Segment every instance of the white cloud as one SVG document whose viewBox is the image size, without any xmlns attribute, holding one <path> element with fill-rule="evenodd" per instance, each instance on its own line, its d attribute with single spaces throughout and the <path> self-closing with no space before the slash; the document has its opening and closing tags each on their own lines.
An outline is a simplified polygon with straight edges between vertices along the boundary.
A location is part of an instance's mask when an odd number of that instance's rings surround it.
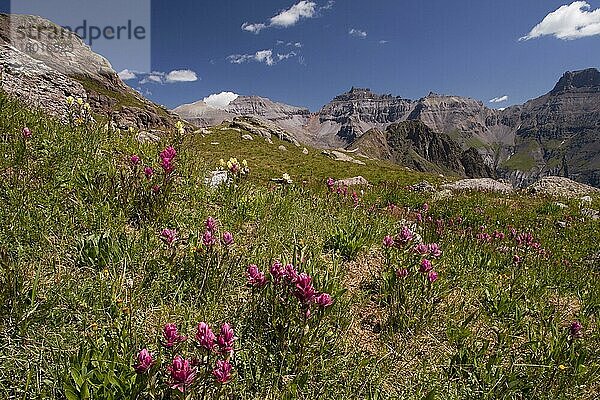
<svg viewBox="0 0 600 400">
<path fill-rule="evenodd" d="M 272 17 L 265 23 L 252 23 L 246 22 L 242 24 L 241 29 L 258 35 L 264 29 L 272 27 L 286 28 L 296 25 L 300 20 L 314 18 L 318 16 L 320 10 L 331 10 L 336 2 L 330 0 L 323 6 L 319 8 L 316 3 L 312 1 L 302 0 L 287 9 L 281 11 L 276 15 Z"/>
<path fill-rule="evenodd" d="M 267 27 L 265 24 L 261 23 L 252 24 L 247 22 L 245 22 L 242 26 L 241 28 L 242 30 L 256 34 L 260 33 L 260 31 L 261 31 Z"/>
<path fill-rule="evenodd" d="M 348 34 L 351 36 L 356 37 L 362 39 L 366 38 L 368 34 L 367 33 L 366 31 L 361 30 L 353 28 L 349 30 Z"/>
<path fill-rule="evenodd" d="M 280 61 L 288 59 L 297 55 L 294 51 L 284 54 L 277 54 L 278 61 Z"/>
<path fill-rule="evenodd" d="M 167 83 L 184 82 L 193 82 L 198 80 L 197 74 L 193 71 L 188 69 L 182 70 L 173 70 L 167 74 L 165 79 Z"/>
<path fill-rule="evenodd" d="M 297 53 L 293 51 L 285 54 L 278 53 L 274 55 L 273 50 L 269 49 L 264 50 L 260 50 L 253 54 L 236 54 L 228 56 L 227 59 L 230 63 L 235 64 L 240 64 L 248 62 L 254 62 L 263 63 L 269 66 L 273 66 L 278 62 L 284 60 L 297 56 Z"/>
<path fill-rule="evenodd" d="M 386 44 L 390 42 L 387 40 L 381 40 L 377 43 L 382 44 Z"/>
<path fill-rule="evenodd" d="M 491 103 L 499 103 L 504 102 L 508 100 L 508 96 L 506 95 L 502 96 L 496 97 L 488 101 Z"/>
<path fill-rule="evenodd" d="M 310 1 L 302 0 L 288 9 L 281 12 L 275 16 L 270 19 L 270 26 L 285 27 L 289 27 L 294 25 L 302 18 L 313 18 L 316 13 L 316 3 Z"/>
<path fill-rule="evenodd" d="M 137 77 L 135 73 L 134 72 L 127 69 L 125 69 L 118 73 L 119 78 L 124 81 L 134 79 Z"/>
<path fill-rule="evenodd" d="M 272 50 L 264 50 L 256 52 L 255 56 L 255 60 L 258 62 L 263 62 L 268 65 L 270 66 L 274 65 L 273 54 Z"/>
<path fill-rule="evenodd" d="M 321 8 L 323 10 L 328 10 L 332 9 L 335 3 L 335 1 L 333 0 L 329 0 L 326 5 Z"/>
<path fill-rule="evenodd" d="M 544 36 L 551 35 L 559 39 L 570 40 L 589 36 L 600 35 L 600 8 L 590 11 L 591 7 L 586 1 L 576 1 L 568 5 L 563 5 L 553 12 L 550 13 L 525 36 L 521 37 L 520 41 L 528 40 Z"/>
<path fill-rule="evenodd" d="M 230 92 L 222 92 L 217 94 L 212 94 L 204 98 L 203 102 L 211 106 L 222 109 L 228 106 L 232 102 L 240 96 L 236 93 Z"/>
<path fill-rule="evenodd" d="M 150 73 L 145 75 L 143 79 L 139 81 L 139 84 L 153 83 L 160 84 L 170 83 L 187 82 L 193 82 L 198 80 L 197 74 L 193 71 L 188 69 L 184 69 L 182 70 L 173 70 L 168 73 L 157 71 L 153 71 Z"/>
</svg>

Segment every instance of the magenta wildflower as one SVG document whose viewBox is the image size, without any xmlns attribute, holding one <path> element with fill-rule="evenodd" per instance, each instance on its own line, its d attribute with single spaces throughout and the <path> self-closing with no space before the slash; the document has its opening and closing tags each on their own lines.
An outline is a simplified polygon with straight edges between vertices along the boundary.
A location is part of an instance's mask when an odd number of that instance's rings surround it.
<svg viewBox="0 0 600 400">
<path fill-rule="evenodd" d="M 279 261 L 275 261 L 271 266 L 269 271 L 273 278 L 274 284 L 278 284 L 282 281 L 281 280 L 285 275 L 285 271 L 283 266 L 281 262 Z"/>
<path fill-rule="evenodd" d="M 153 185 L 152 187 L 152 191 L 154 194 L 158 194 L 160 191 L 161 187 L 158 185 Z"/>
<path fill-rule="evenodd" d="M 147 166 L 144 169 L 144 173 L 147 179 L 151 179 L 153 177 L 154 173 L 153 169 L 151 167 Z"/>
<path fill-rule="evenodd" d="M 205 223 L 206 229 L 208 231 L 214 233 L 216 230 L 217 224 L 216 220 L 212 217 L 208 217 Z"/>
<path fill-rule="evenodd" d="M 569 331 L 570 335 L 574 338 L 580 338 L 584 335 L 582 333 L 583 325 L 578 321 L 573 321 L 569 327 Z"/>
<path fill-rule="evenodd" d="M 190 361 L 184 359 L 180 356 L 176 356 L 173 360 L 172 365 L 167 368 L 170 374 L 170 382 L 169 384 L 172 389 L 176 389 L 183 393 L 191 386 L 196 376 L 197 372 L 197 368 L 191 365 Z"/>
<path fill-rule="evenodd" d="M 195 337 L 196 340 L 200 346 L 208 350 L 212 350 L 215 345 L 216 338 L 209 325 L 204 322 L 200 322 L 197 327 L 197 331 Z"/>
<path fill-rule="evenodd" d="M 264 273 L 259 270 L 257 266 L 253 264 L 248 266 L 246 274 L 248 285 L 259 288 L 263 287 L 267 284 L 267 279 Z"/>
<path fill-rule="evenodd" d="M 421 223 L 423 221 L 423 217 L 421 213 L 420 212 L 416 214 L 416 219 L 418 223 Z"/>
<path fill-rule="evenodd" d="M 27 127 L 25 126 L 22 130 L 22 134 L 25 139 L 27 139 L 31 138 L 32 134 L 31 130 Z"/>
<path fill-rule="evenodd" d="M 287 264 L 284 269 L 285 279 L 289 284 L 294 284 L 297 282 L 299 275 L 295 267 L 291 264 Z"/>
<path fill-rule="evenodd" d="M 146 349 L 142 349 L 137 356 L 137 362 L 134 366 L 135 371 L 139 374 L 145 373 L 151 368 L 155 361 L 154 360 L 151 353 Z"/>
<path fill-rule="evenodd" d="M 442 252 L 437 243 L 432 243 L 427 246 L 428 250 L 429 253 L 431 257 L 437 258 L 441 256 Z"/>
<path fill-rule="evenodd" d="M 140 160 L 141 160 L 139 156 L 134 154 L 130 156 L 130 161 L 133 166 L 137 166 L 140 162 Z"/>
<path fill-rule="evenodd" d="M 429 282 L 431 283 L 435 282 L 438 278 L 438 275 L 436 271 L 432 270 L 428 273 L 427 277 Z"/>
<path fill-rule="evenodd" d="M 424 259 L 421 261 L 420 272 L 425 273 L 432 271 L 433 267 L 433 266 L 430 260 L 426 259 Z"/>
<path fill-rule="evenodd" d="M 428 204 L 426 203 L 425 202 L 422 206 L 423 213 L 424 211 L 425 213 L 429 211 L 430 208 Z"/>
<path fill-rule="evenodd" d="M 224 384 L 228 383 L 231 379 L 231 375 L 232 367 L 228 360 L 216 360 L 216 367 L 212 373 L 213 375 L 219 383 Z"/>
<path fill-rule="evenodd" d="M 178 334 L 178 330 L 175 324 L 171 323 L 167 323 L 163 329 L 163 335 L 166 342 L 164 344 L 165 347 L 170 348 L 179 343 L 187 340 L 187 337 Z"/>
<path fill-rule="evenodd" d="M 334 188 L 335 182 L 333 178 L 330 177 L 328 178 L 326 183 L 328 188 L 331 190 Z"/>
<path fill-rule="evenodd" d="M 315 297 L 314 302 L 319 306 L 324 308 L 328 307 L 333 304 L 333 300 L 331 296 L 327 293 L 323 293 Z"/>
<path fill-rule="evenodd" d="M 396 237 L 395 240 L 395 244 L 398 246 L 403 246 L 408 244 L 413 238 L 413 234 L 411 230 L 406 226 L 404 226 Z"/>
<path fill-rule="evenodd" d="M 305 273 L 300 273 L 297 278 L 295 285 L 295 289 L 293 293 L 296 298 L 303 304 L 308 304 L 312 301 L 316 294 L 316 292 L 311 282 L 312 280 L 310 276 Z"/>
<path fill-rule="evenodd" d="M 234 242 L 233 235 L 229 232 L 227 231 L 223 233 L 222 237 L 222 241 L 224 245 L 229 246 L 234 244 Z"/>
<path fill-rule="evenodd" d="M 421 255 L 425 255 L 429 253 L 429 249 L 427 245 L 422 243 L 415 246 L 414 251 L 417 254 Z"/>
<path fill-rule="evenodd" d="M 163 169 L 165 173 L 167 175 L 174 171 L 174 166 L 172 160 L 166 159 L 162 159 L 160 163 L 160 165 Z"/>
<path fill-rule="evenodd" d="M 224 323 L 221 327 L 219 334 L 216 339 L 216 343 L 218 347 L 221 354 L 226 355 L 232 353 L 234 348 L 234 343 L 235 339 L 233 330 L 228 323 Z"/>
<path fill-rule="evenodd" d="M 168 229 L 163 229 L 161 232 L 160 237 L 163 242 L 170 246 L 171 245 L 177 240 L 177 232 L 176 230 Z"/>
<path fill-rule="evenodd" d="M 203 235 L 202 239 L 204 246 L 209 247 L 211 247 L 216 244 L 217 240 L 217 239 L 213 234 L 212 232 L 207 230 Z"/>
<path fill-rule="evenodd" d="M 396 272 L 396 276 L 399 278 L 405 278 L 407 277 L 409 273 L 408 269 L 404 268 L 400 269 L 399 268 Z"/>
<path fill-rule="evenodd" d="M 160 153 L 160 158 L 163 160 L 173 160 L 177 154 L 176 150 L 171 146 L 169 146 L 166 148 L 161 152 Z"/>
<path fill-rule="evenodd" d="M 388 235 L 384 237 L 383 242 L 383 246 L 389 248 L 394 246 L 394 240 L 392 236 Z"/>
</svg>

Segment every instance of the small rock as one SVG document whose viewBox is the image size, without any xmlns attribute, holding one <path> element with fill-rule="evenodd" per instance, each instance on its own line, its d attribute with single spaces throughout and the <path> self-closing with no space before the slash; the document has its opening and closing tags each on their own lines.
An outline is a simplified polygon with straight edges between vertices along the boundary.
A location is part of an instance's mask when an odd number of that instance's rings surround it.
<svg viewBox="0 0 600 400">
<path fill-rule="evenodd" d="M 349 178 L 335 181 L 334 184 L 336 186 L 348 186 L 346 187 L 355 186 L 369 186 L 370 184 L 365 178 L 361 176 L 356 176 L 358 177 Z"/>
<path fill-rule="evenodd" d="M 600 218 L 600 211 L 588 208 L 582 208 L 581 211 L 582 215 L 593 220 L 599 220 Z"/>
<path fill-rule="evenodd" d="M 205 184 L 210 187 L 212 188 L 217 187 L 223 184 L 227 184 L 229 180 L 228 171 L 211 171 L 208 176 L 205 180 Z"/>
<path fill-rule="evenodd" d="M 564 229 L 565 228 L 567 227 L 567 222 L 563 221 L 557 221 L 557 226 Z"/>
<path fill-rule="evenodd" d="M 569 207 L 565 204 L 560 202 L 556 202 L 553 204 L 561 209 L 566 209 Z"/>
<path fill-rule="evenodd" d="M 303 154 L 308 155 L 309 153 L 308 149 L 305 147 L 304 147 L 302 151 Z"/>
<path fill-rule="evenodd" d="M 432 201 L 441 201 L 453 197 L 453 193 L 452 190 L 448 189 L 445 189 L 435 193 L 432 197 Z"/>
<path fill-rule="evenodd" d="M 150 132 L 144 131 L 140 131 L 137 136 L 136 139 L 140 142 L 142 143 L 147 142 L 155 143 L 160 141 L 160 137 L 157 135 Z"/>
<path fill-rule="evenodd" d="M 436 191 L 435 187 L 425 180 L 421 182 L 414 185 L 410 186 L 411 189 L 418 192 L 434 192 Z"/>
<path fill-rule="evenodd" d="M 211 142 L 211 145 L 218 145 L 221 143 L 217 142 Z"/>
<path fill-rule="evenodd" d="M 273 143 L 272 139 L 270 137 L 266 137 L 265 140 L 268 144 L 272 145 Z"/>
<path fill-rule="evenodd" d="M 580 202 L 581 200 L 582 206 L 583 204 L 587 205 L 591 205 L 592 204 L 592 200 L 591 196 L 583 196 L 585 197 L 581 197 Z"/>
<path fill-rule="evenodd" d="M 287 148 L 283 145 L 281 145 L 277 148 L 281 151 L 287 151 Z"/>
<path fill-rule="evenodd" d="M 241 136 L 243 138 L 241 139 L 252 141 L 253 139 L 253 137 L 249 134 L 245 134 Z"/>
</svg>

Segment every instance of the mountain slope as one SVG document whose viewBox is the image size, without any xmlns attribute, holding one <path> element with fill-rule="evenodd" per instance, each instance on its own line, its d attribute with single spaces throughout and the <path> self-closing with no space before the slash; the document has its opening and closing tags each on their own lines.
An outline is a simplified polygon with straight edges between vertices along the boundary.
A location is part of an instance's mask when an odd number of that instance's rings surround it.
<svg viewBox="0 0 600 400">
<path fill-rule="evenodd" d="M 420 121 L 404 121 L 390 125 L 383 131 L 376 129 L 371 129 L 353 142 L 351 147 L 356 147 L 361 152 L 369 156 L 408 166 L 419 171 L 442 172 L 446 173 L 450 171 L 467 177 L 494 177 L 495 175 L 492 169 L 486 166 L 481 156 L 473 149 L 464 152 L 448 135 L 437 133 Z"/>
<path fill-rule="evenodd" d="M 583 71 L 568 72 L 563 75 L 552 91 L 517 108 L 507 110 L 503 113 L 514 119 L 515 145 L 511 155 L 501 166 L 501 172 L 519 184 L 526 185 L 541 177 L 549 175 L 559 175 L 596 186 L 600 186 L 600 72 L 596 69 L 588 69 Z"/>
<path fill-rule="evenodd" d="M 122 128 L 134 127 L 141 129 L 165 129 L 172 126 L 176 118 L 163 107 L 151 102 L 122 82 L 107 60 L 94 52 L 75 35 L 68 35 L 69 45 L 73 48 L 61 54 L 42 51 L 26 51 L 31 48 L 45 49 L 55 42 L 53 30 L 48 28 L 39 32 L 39 37 L 28 37 L 17 42 L 11 34 L 11 23 L 23 26 L 41 26 L 62 29 L 50 21 L 37 16 L 9 14 L 0 14 L 0 65 L 2 72 L 2 89 L 26 101 L 31 105 L 57 116 L 64 116 L 67 110 L 65 98 L 69 96 L 83 99 L 89 103 L 94 114 L 109 118 Z"/>
</svg>

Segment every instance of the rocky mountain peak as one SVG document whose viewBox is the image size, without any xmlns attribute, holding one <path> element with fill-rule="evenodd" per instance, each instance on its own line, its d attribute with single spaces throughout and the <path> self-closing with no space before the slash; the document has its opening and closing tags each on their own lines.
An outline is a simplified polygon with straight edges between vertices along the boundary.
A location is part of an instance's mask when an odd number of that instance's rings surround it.
<svg viewBox="0 0 600 400">
<path fill-rule="evenodd" d="M 551 93 L 555 94 L 575 89 L 595 89 L 595 91 L 600 91 L 600 72 L 595 67 L 578 71 L 569 71 L 564 74 L 553 89 Z"/>
</svg>

